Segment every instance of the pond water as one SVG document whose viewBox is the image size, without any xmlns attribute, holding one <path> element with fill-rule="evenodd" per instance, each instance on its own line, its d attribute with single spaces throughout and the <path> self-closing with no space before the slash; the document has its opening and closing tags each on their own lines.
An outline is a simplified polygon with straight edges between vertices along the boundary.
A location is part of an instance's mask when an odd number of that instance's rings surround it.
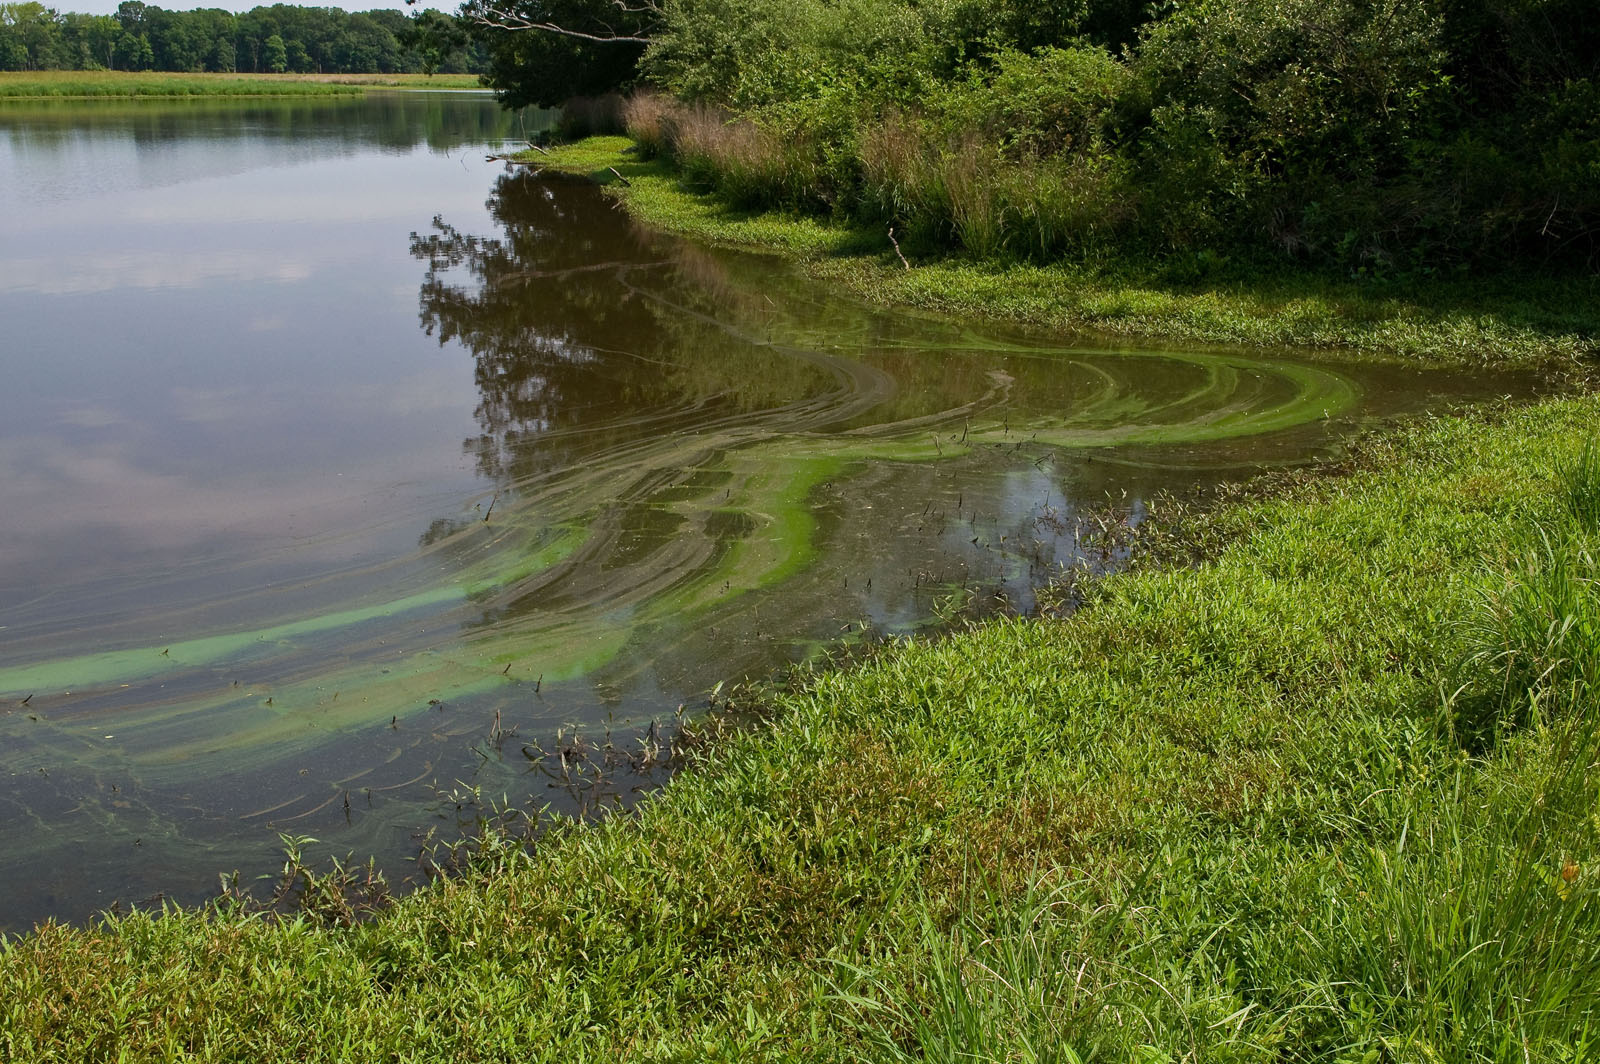
<svg viewBox="0 0 1600 1064">
<path fill-rule="evenodd" d="M 0 870 L 0 928 L 84 917 L 116 900 L 201 899 L 230 868 L 249 879 L 276 867 L 280 833 L 316 836 L 322 852 L 376 858 L 401 880 L 430 829 L 454 830 L 463 793 L 537 805 L 568 800 L 536 753 L 573 728 L 625 737 L 704 702 L 713 684 L 773 674 L 841 644 L 920 630 L 957 610 L 1028 609 L 1040 584 L 1100 550 L 1082 537 L 1086 513 L 1139 513 L 1145 498 L 1327 453 L 1370 420 L 1466 397 L 1525 391 L 1530 383 L 1248 352 L 1107 346 L 868 308 L 762 257 L 714 251 L 642 231 L 593 186 L 485 161 L 485 151 L 540 126 L 475 94 L 374 94 L 361 99 L 0 106 L 0 374 Z"/>
</svg>

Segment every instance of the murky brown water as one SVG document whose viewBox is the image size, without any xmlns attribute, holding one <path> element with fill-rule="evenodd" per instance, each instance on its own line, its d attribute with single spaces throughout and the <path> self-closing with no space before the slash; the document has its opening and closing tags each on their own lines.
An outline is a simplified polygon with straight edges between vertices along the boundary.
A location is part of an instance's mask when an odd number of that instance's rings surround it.
<svg viewBox="0 0 1600 1064">
<path fill-rule="evenodd" d="M 486 165 L 481 147 L 529 128 L 481 97 L 395 95 L 361 101 L 0 107 L 0 319 L 6 322 L 0 395 L 0 799 L 0 927 L 83 916 L 116 898 L 201 897 L 222 870 L 270 871 L 281 832 L 316 835 L 327 852 L 377 856 L 400 876 L 428 828 L 455 826 L 454 791 L 546 802 L 549 782 L 519 750 L 569 724 L 621 733 L 699 703 L 717 681 L 764 676 L 840 642 L 916 630 L 957 609 L 999 603 L 1026 610 L 1038 585 L 1082 557 L 1079 516 L 1110 501 L 1137 513 L 1143 498 L 1327 451 L 1366 420 L 1468 396 L 1523 390 L 1529 383 L 1232 352 L 1107 348 L 859 306 L 762 257 L 714 252 L 640 231 L 592 187 Z"/>
</svg>

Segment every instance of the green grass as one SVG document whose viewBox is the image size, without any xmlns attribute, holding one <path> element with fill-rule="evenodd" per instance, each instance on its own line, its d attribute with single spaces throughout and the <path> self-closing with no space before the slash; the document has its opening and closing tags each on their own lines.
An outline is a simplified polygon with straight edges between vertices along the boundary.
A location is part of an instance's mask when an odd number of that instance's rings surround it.
<svg viewBox="0 0 1600 1064">
<path fill-rule="evenodd" d="M 509 1060 L 1576 1061 L 1591 1059 L 1600 1022 L 1600 812 L 1588 769 L 1596 762 L 1594 640 L 1565 637 L 1597 622 L 1597 534 L 1581 508 L 1600 484 L 1590 448 L 1600 402 L 1591 396 L 1484 416 L 1433 419 L 1364 446 L 1349 476 L 1304 479 L 1279 493 L 1193 515 L 1151 543 L 1140 567 L 1087 585 L 1085 607 L 1068 618 L 997 621 L 935 641 L 896 644 L 858 667 L 820 675 L 774 699 L 764 726 L 725 734 L 636 815 L 548 833 L 528 850 L 489 833 L 467 871 L 356 927 L 312 914 L 281 922 L 229 910 L 124 916 L 81 929 L 51 925 L 7 942 L 0 957 L 0 1050 L 13 1060 Z"/>
<path fill-rule="evenodd" d="M 913 258 L 911 270 L 904 268 L 885 235 L 804 215 L 741 211 L 687 184 L 663 161 L 638 159 L 626 137 L 596 137 L 527 157 L 531 163 L 587 174 L 615 187 L 631 211 L 649 224 L 708 242 L 776 251 L 798 259 L 812 272 L 876 301 L 1070 331 L 1222 344 L 1322 348 L 1465 366 L 1536 364 L 1574 368 L 1590 364 L 1600 352 L 1600 277 L 1532 277 L 1393 283 L 1347 281 L 1292 271 L 1178 285 L 1126 266 L 1104 270 L 953 257 Z M 631 182 L 622 188 L 610 167 Z"/>
<path fill-rule="evenodd" d="M 356 95 L 369 88 L 478 88 L 476 75 L 439 75 L 429 79 L 423 75 L 343 75 L 193 74 L 154 72 L 137 73 L 109 71 L 0 72 L 0 99 L 227 96 L 307 96 Z"/>
</svg>

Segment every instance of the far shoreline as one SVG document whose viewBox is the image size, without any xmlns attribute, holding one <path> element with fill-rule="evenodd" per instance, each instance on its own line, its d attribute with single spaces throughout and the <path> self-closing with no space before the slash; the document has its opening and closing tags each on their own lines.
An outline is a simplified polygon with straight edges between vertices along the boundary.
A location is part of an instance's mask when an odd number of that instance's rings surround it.
<svg viewBox="0 0 1600 1064">
<path fill-rule="evenodd" d="M 357 96 L 370 89 L 405 91 L 485 91 L 476 74 L 306 74 L 131 72 L 103 71 L 60 71 L 0 72 L 0 102 L 114 99 L 169 99 L 203 97 L 302 97 Z"/>
</svg>

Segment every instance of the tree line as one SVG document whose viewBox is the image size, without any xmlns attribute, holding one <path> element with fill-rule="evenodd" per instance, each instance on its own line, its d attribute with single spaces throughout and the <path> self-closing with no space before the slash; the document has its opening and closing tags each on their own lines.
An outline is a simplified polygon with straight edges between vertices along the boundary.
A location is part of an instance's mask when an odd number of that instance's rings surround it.
<svg viewBox="0 0 1600 1064">
<path fill-rule="evenodd" d="M 219 9 L 169 10 L 137 0 L 123 0 L 115 15 L 64 14 L 33 0 L 0 3 L 0 71 L 89 70 L 286 73 L 475 73 L 485 68 L 487 58 L 483 45 L 469 34 L 467 25 L 451 15 L 428 9 L 410 17 L 395 9 L 351 13 L 335 8 L 285 5 L 260 6 L 240 15 Z"/>
<path fill-rule="evenodd" d="M 835 214 L 896 228 L 916 241 L 990 255 L 1111 262 L 1143 254 L 1202 275 L 1224 261 L 1295 261 L 1366 273 L 1489 270 L 1510 263 L 1600 267 L 1600 24 L 1594 0 L 470 0 L 462 16 L 505 28 L 494 45 L 490 79 L 508 103 L 548 103 L 608 89 L 655 89 L 657 105 L 635 109 L 634 134 L 732 201 Z"/>
</svg>

